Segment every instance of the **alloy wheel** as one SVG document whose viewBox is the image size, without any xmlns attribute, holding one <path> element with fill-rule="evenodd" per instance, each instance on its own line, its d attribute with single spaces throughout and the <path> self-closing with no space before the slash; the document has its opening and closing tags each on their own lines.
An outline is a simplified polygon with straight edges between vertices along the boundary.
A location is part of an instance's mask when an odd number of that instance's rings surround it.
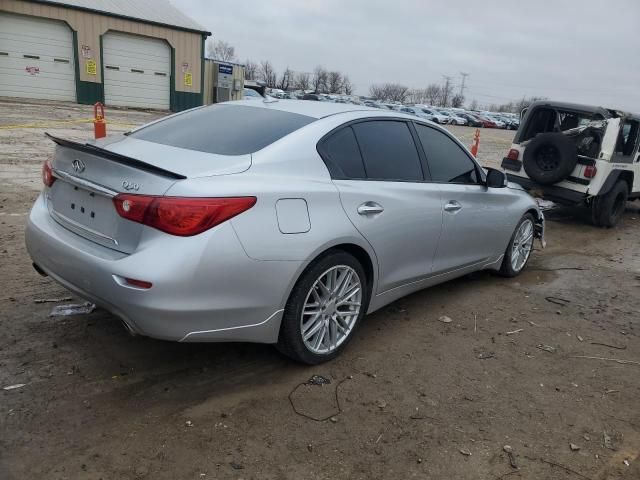
<svg viewBox="0 0 640 480">
<path fill-rule="evenodd" d="M 519 272 L 524 266 L 529 257 L 533 247 L 534 235 L 534 229 L 533 222 L 527 218 L 525 221 L 521 223 L 514 237 L 511 255 L 511 264 L 512 268 L 515 272 Z"/>
<path fill-rule="evenodd" d="M 318 354 L 327 354 L 339 347 L 348 337 L 352 331 L 360 313 L 363 295 L 361 280 L 354 269 L 346 265 L 337 265 L 327 270 L 318 277 L 307 294 L 302 310 L 300 321 L 300 330 L 305 347 L 311 352 Z"/>
</svg>

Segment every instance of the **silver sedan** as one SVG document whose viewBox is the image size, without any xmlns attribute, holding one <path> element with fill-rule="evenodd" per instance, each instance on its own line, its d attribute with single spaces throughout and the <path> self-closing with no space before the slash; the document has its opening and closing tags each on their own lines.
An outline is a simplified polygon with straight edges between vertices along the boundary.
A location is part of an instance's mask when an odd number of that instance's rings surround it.
<svg viewBox="0 0 640 480">
<path fill-rule="evenodd" d="M 26 244 L 37 271 L 118 316 L 131 333 L 180 342 L 238 341 L 272 343 L 293 359 L 312 364 L 332 359 L 346 346 L 364 316 L 414 291 L 483 269 L 514 277 L 526 266 L 536 236 L 542 240 L 545 221 L 534 200 L 519 187 L 508 184 L 502 171 L 482 169 L 461 143 L 435 124 L 399 112 L 326 102 L 253 100 L 207 106 L 176 114 L 123 135 L 87 144 L 51 137 L 57 145 L 53 158 L 43 165 L 44 189 L 31 210 L 26 231 Z"/>
</svg>

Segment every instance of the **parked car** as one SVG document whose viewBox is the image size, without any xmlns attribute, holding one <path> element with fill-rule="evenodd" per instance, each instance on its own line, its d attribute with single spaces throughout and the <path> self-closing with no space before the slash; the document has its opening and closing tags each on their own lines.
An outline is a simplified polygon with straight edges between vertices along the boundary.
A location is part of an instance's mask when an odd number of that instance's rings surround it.
<svg viewBox="0 0 640 480">
<path fill-rule="evenodd" d="M 590 209 L 592 222 L 600 227 L 613 227 L 618 223 L 624 212 L 627 200 L 640 199 L 640 156 L 638 152 L 640 124 L 640 116 L 601 107 L 547 101 L 535 102 L 528 108 L 508 154 L 503 160 L 502 167 L 508 170 L 509 179 L 542 197 L 564 205 L 581 205 Z"/>
<path fill-rule="evenodd" d="M 484 126 L 482 121 L 478 118 L 471 114 L 467 112 L 462 112 L 464 113 L 458 113 L 457 115 L 467 120 L 467 124 L 470 126 L 475 127 L 482 127 Z"/>
<path fill-rule="evenodd" d="M 487 128 L 498 128 L 496 122 L 492 119 L 488 117 L 478 114 L 474 116 L 479 119 L 482 123 L 482 127 Z"/>
<path fill-rule="evenodd" d="M 260 93 L 255 90 L 248 88 L 244 88 L 243 91 L 243 98 L 247 100 L 264 100 L 264 98 Z"/>
<path fill-rule="evenodd" d="M 130 332 L 157 338 L 185 342 L 241 341 L 271 343 L 296 360 L 313 364 L 334 358 L 348 344 L 365 314 L 373 312 L 407 294 L 477 270 L 492 270 L 509 277 L 518 275 L 527 264 L 535 237 L 543 238 L 544 219 L 533 198 L 520 188 L 508 185 L 502 171 L 481 168 L 464 146 L 447 131 L 413 116 L 334 103 L 289 100 L 277 102 L 236 101 L 208 106 L 173 115 L 121 135 L 86 144 L 54 137 L 55 154 L 43 164 L 44 189 L 31 209 L 26 228 L 26 245 L 36 270 L 121 318 Z"/>
<path fill-rule="evenodd" d="M 406 106 L 402 106 L 398 111 L 421 118 L 431 121 L 435 121 L 435 116 L 427 114 L 417 107 Z"/>
<path fill-rule="evenodd" d="M 422 109 L 422 112 L 432 117 L 434 122 L 440 124 L 446 124 L 450 123 L 450 117 L 442 114 L 434 109 L 426 108 L 423 106 L 417 106 Z"/>
<path fill-rule="evenodd" d="M 453 125 L 458 125 L 462 126 L 467 124 L 467 122 L 464 118 L 457 116 L 457 115 L 445 110 L 439 109 L 441 110 L 437 110 L 440 114 L 446 117 L 447 117 L 448 122 L 446 123 Z"/>
</svg>

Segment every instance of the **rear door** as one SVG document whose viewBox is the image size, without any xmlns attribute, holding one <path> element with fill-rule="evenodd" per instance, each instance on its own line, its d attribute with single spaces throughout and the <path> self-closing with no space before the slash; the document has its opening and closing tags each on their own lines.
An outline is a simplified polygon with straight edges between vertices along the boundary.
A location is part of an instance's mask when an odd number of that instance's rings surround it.
<svg viewBox="0 0 640 480">
<path fill-rule="evenodd" d="M 505 192 L 494 192 L 486 187 L 479 167 L 456 141 L 444 132 L 426 125 L 416 124 L 416 131 L 425 152 L 432 182 L 438 187 L 442 195 L 443 211 L 443 224 L 441 240 L 434 261 L 434 273 L 443 273 L 479 264 L 500 253 L 506 246 L 505 232 L 508 228 L 507 208 L 514 198 Z"/>
<path fill-rule="evenodd" d="M 320 148 L 340 194 L 343 207 L 350 220 L 371 245 L 378 259 L 379 271 L 378 293 L 423 278 L 431 273 L 433 257 L 436 250 L 441 230 L 442 214 L 439 188 L 425 182 L 423 168 L 410 126 L 405 121 L 387 120 L 369 120 L 350 124 L 333 133 L 321 143 Z"/>
</svg>

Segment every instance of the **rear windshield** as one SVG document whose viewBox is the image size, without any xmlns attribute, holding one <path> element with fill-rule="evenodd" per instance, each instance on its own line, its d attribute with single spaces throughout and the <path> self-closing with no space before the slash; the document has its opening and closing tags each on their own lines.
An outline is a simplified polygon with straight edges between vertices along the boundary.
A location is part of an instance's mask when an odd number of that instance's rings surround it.
<svg viewBox="0 0 640 480">
<path fill-rule="evenodd" d="M 180 115 L 175 116 L 143 128 L 129 135 L 134 138 L 171 146 L 221 155 L 241 155 L 253 153 L 265 147 L 298 129 L 314 121 L 313 117 L 266 108 L 221 104 L 197 109 Z"/>
</svg>

